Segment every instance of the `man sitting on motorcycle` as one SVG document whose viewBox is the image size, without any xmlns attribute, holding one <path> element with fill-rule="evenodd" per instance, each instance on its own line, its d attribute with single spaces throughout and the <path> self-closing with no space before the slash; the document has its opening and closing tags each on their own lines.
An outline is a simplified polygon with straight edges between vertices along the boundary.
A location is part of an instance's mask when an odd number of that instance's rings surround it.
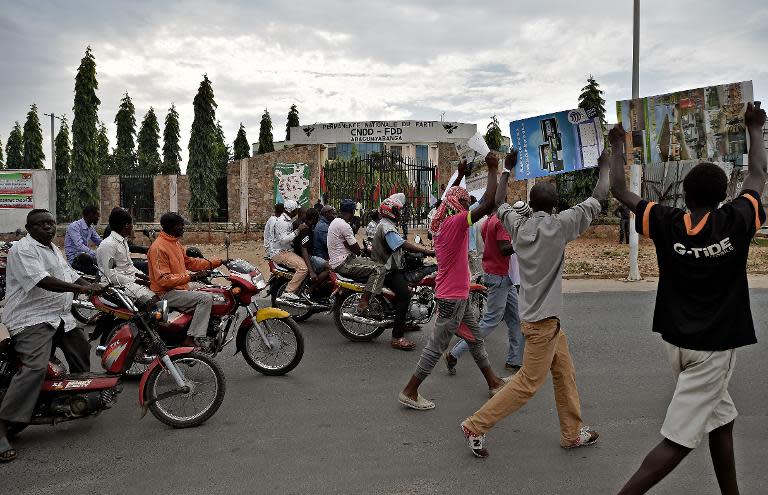
<svg viewBox="0 0 768 495">
<path fill-rule="evenodd" d="M 90 284 L 69 267 L 61 252 L 52 242 L 56 232 L 56 223 L 52 213 L 43 209 L 33 209 L 28 214 L 26 224 L 28 235 L 15 243 L 9 252 L 7 260 L 7 296 L 2 318 L 3 323 L 8 328 L 16 354 L 21 363 L 21 368 L 13 377 L 0 406 L 0 462 L 7 462 L 16 459 L 16 451 L 8 444 L 7 429 L 9 423 L 26 424 L 30 421 L 47 369 L 47 365 L 56 347 L 61 348 L 72 373 L 90 372 L 90 346 L 82 329 L 78 328 L 70 310 L 74 293 L 94 293 L 102 290 L 98 284 Z"/>
<path fill-rule="evenodd" d="M 326 260 L 314 254 L 314 234 L 313 230 L 318 223 L 320 215 L 319 210 L 313 208 L 308 210 L 304 218 L 304 223 L 305 227 L 299 232 L 294 242 L 294 250 L 296 254 L 302 257 L 309 271 L 309 276 L 311 281 L 306 294 L 310 294 L 328 278 L 330 271 Z"/>
<path fill-rule="evenodd" d="M 330 224 L 336 217 L 336 211 L 332 206 L 327 205 L 322 208 L 320 214 L 320 218 L 314 230 L 314 254 L 327 261 L 329 258 L 327 243 L 328 231 Z"/>
<path fill-rule="evenodd" d="M 110 235 L 103 240 L 96 251 L 98 267 L 111 283 L 124 286 L 139 304 L 145 305 L 154 300 L 156 296 L 149 288 L 149 277 L 137 268 L 131 260 L 128 239 L 133 236 L 133 226 L 131 214 L 125 209 L 117 207 L 112 210 L 109 217 Z"/>
<path fill-rule="evenodd" d="M 350 224 L 353 218 L 356 206 L 354 201 L 350 199 L 344 199 L 340 207 L 340 217 L 333 220 L 329 227 L 327 243 L 329 254 L 329 264 L 334 271 L 343 276 L 355 279 L 368 278 L 365 291 L 358 304 L 357 312 L 363 314 L 368 308 L 371 294 L 380 294 L 383 288 L 386 271 L 383 264 L 374 261 L 360 256 L 361 249 L 356 239 Z"/>
<path fill-rule="evenodd" d="M 167 302 L 171 308 L 181 311 L 195 311 L 193 316 L 184 345 L 201 347 L 205 349 L 210 348 L 210 340 L 207 336 L 207 329 L 214 296 L 209 293 L 189 290 L 189 282 L 204 280 L 209 277 L 212 269 L 222 265 L 222 259 L 207 260 L 188 257 L 179 239 L 184 235 L 186 220 L 175 211 L 163 214 L 160 220 L 162 231 L 151 246 L 148 253 L 150 289 Z M 197 272 L 189 275 L 188 271 Z"/>
<path fill-rule="evenodd" d="M 397 228 L 403 209 L 405 201 L 405 195 L 401 193 L 389 197 L 383 201 L 378 210 L 380 219 L 372 241 L 371 259 L 384 265 L 388 271 L 385 280 L 386 286 L 395 293 L 395 315 L 392 333 L 391 347 L 400 350 L 411 350 L 415 348 L 415 344 L 404 337 L 407 313 L 410 305 L 411 292 L 405 274 L 405 267 L 404 252 L 420 253 L 429 256 L 434 256 L 434 251 L 408 241 L 399 234 Z"/>
<path fill-rule="evenodd" d="M 284 203 L 284 213 L 276 222 L 274 228 L 274 234 L 268 255 L 273 262 L 286 266 L 292 269 L 294 273 L 281 298 L 287 301 L 300 302 L 301 298 L 298 293 L 304 280 L 307 276 L 308 270 L 304 260 L 293 252 L 293 241 L 305 225 L 301 223 L 294 227 L 294 221 L 298 216 L 300 212 L 299 204 L 293 200 L 289 200 Z"/>
<path fill-rule="evenodd" d="M 67 261 L 75 270 L 91 275 L 97 275 L 96 262 L 96 253 L 88 244 L 90 241 L 96 247 L 100 245 L 102 239 L 96 231 L 95 227 L 99 218 L 99 209 L 95 206 L 89 205 L 84 208 L 82 212 L 82 218 L 72 223 L 67 227 L 65 237 L 64 244 Z"/>
</svg>

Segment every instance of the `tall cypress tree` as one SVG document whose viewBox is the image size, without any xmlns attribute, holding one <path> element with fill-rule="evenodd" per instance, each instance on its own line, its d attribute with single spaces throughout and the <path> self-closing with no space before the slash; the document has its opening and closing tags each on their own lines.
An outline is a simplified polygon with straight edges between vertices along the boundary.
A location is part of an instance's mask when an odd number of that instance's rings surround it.
<svg viewBox="0 0 768 495">
<path fill-rule="evenodd" d="M 296 127 L 300 126 L 299 119 L 299 113 L 295 104 L 292 104 L 289 111 L 287 119 L 286 130 L 286 141 L 290 141 L 290 127 Z"/>
<path fill-rule="evenodd" d="M 233 145 L 234 149 L 234 154 L 233 159 L 238 160 L 250 157 L 250 146 L 248 142 L 245 129 L 242 123 L 240 123 L 240 127 L 237 135 Z"/>
<path fill-rule="evenodd" d="M 193 101 L 194 115 L 188 147 L 189 155 L 187 170 L 190 187 L 190 193 L 189 209 L 196 220 L 206 220 L 218 210 L 217 191 L 216 185 L 219 173 L 218 169 L 215 165 L 217 160 L 217 136 L 218 132 L 215 115 L 216 104 L 211 83 L 206 74 L 201 82 L 197 93 Z"/>
<path fill-rule="evenodd" d="M 0 138 L 0 166 L 3 168 L 5 168 L 5 164 L 3 154 L 2 140 Z"/>
<path fill-rule="evenodd" d="M 67 189 L 69 194 L 67 210 L 71 219 L 79 215 L 84 205 L 93 204 L 98 204 L 99 194 L 98 133 L 97 127 L 98 121 L 97 113 L 100 101 L 96 95 L 98 84 L 96 77 L 96 63 L 89 46 L 79 66 L 75 81 L 74 115 L 72 129 L 72 154 L 71 167 Z"/>
<path fill-rule="evenodd" d="M 71 159 L 71 148 L 69 127 L 65 116 L 55 139 L 56 175 L 57 210 L 64 212 L 65 208 L 58 208 L 58 204 L 63 206 L 68 204 L 68 179 L 70 171 Z"/>
<path fill-rule="evenodd" d="M 22 129 L 18 121 L 16 121 L 14 126 L 9 135 L 6 145 L 6 167 L 9 169 L 19 169 L 23 168 L 23 136 Z"/>
<path fill-rule="evenodd" d="M 587 81 L 587 85 L 582 88 L 579 98 L 579 108 L 586 109 L 593 109 L 597 111 L 597 114 L 604 128 L 605 120 L 605 101 L 602 97 L 603 93 L 598 84 L 592 75 L 590 75 Z"/>
<path fill-rule="evenodd" d="M 110 152 L 110 146 L 107 129 L 106 125 L 101 121 L 97 138 L 97 162 L 101 175 L 114 175 L 114 167 L 112 154 Z"/>
<path fill-rule="evenodd" d="M 45 155 L 43 151 L 43 141 L 42 130 L 39 119 L 37 104 L 32 104 L 28 113 L 26 121 L 24 125 L 23 140 L 23 162 L 25 168 L 36 169 L 40 169 L 44 168 Z"/>
<path fill-rule="evenodd" d="M 503 136 L 496 115 L 492 115 L 492 120 L 487 127 L 487 131 L 484 137 L 486 143 L 490 149 L 496 151 L 500 151 L 503 143 Z"/>
<path fill-rule="evenodd" d="M 114 164 L 117 174 L 129 174 L 136 171 L 136 157 L 134 136 L 136 135 L 136 129 L 135 108 L 130 97 L 126 91 L 121 101 L 115 120 L 117 126 L 116 147 L 114 154 Z"/>
<path fill-rule="evenodd" d="M 271 118 L 267 109 L 265 111 L 262 117 L 260 125 L 259 141 L 258 154 L 261 154 L 274 151 L 273 137 L 272 132 L 272 123 Z"/>
<path fill-rule="evenodd" d="M 139 173 L 153 175 L 159 173 L 161 165 L 161 161 L 159 153 L 159 137 L 160 130 L 156 115 L 152 107 L 150 107 L 142 122 L 138 135 L 138 167 Z"/>
<path fill-rule="evenodd" d="M 163 160 L 160 173 L 165 174 L 180 174 L 181 149 L 179 144 L 180 140 L 180 135 L 179 116 L 173 104 L 166 115 L 163 136 Z"/>
</svg>

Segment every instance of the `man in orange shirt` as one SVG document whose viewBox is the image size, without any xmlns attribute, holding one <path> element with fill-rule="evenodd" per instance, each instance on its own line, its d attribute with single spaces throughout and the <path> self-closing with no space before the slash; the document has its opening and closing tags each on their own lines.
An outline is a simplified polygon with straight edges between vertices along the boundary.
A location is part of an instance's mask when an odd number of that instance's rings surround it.
<svg viewBox="0 0 768 495">
<path fill-rule="evenodd" d="M 176 212 L 170 212 L 163 215 L 160 220 L 162 231 L 152 244 L 148 252 L 150 287 L 158 296 L 168 301 L 169 306 L 180 311 L 194 311 L 194 315 L 188 331 L 188 336 L 184 344 L 206 348 L 210 347 L 210 341 L 206 335 L 213 299 L 212 294 L 189 290 L 189 282 L 202 280 L 210 276 L 210 270 L 223 264 L 221 259 L 206 260 L 188 257 L 179 239 L 183 236 L 186 220 Z M 188 270 L 197 273 L 189 274 Z"/>
</svg>

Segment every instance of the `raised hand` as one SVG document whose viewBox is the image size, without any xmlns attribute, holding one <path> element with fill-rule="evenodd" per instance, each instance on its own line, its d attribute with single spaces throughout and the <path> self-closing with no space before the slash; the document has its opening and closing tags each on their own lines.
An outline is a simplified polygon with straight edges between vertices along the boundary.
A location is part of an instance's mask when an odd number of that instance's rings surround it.
<svg viewBox="0 0 768 495">
<path fill-rule="evenodd" d="M 622 123 L 618 123 L 609 131 L 608 135 L 608 139 L 612 146 L 619 146 L 623 145 L 626 136 L 626 132 L 623 127 Z"/>
<path fill-rule="evenodd" d="M 756 101 L 753 103 L 748 103 L 745 115 L 745 124 L 747 128 L 751 128 L 762 129 L 766 121 L 766 111 L 761 108 L 761 101 Z"/>
<path fill-rule="evenodd" d="M 458 177 L 460 178 L 466 176 L 467 174 L 468 167 L 466 159 L 459 161 L 458 168 Z"/>
<path fill-rule="evenodd" d="M 606 168 L 606 169 L 610 167 L 610 162 L 611 152 L 608 147 L 605 147 L 598 159 L 598 168 L 601 169 Z"/>
<path fill-rule="evenodd" d="M 489 170 L 498 170 L 499 164 L 499 160 L 497 155 L 493 152 L 489 152 L 486 156 L 485 158 L 485 162 Z"/>
<path fill-rule="evenodd" d="M 518 159 L 518 153 L 519 155 L 518 149 L 512 148 L 505 158 L 505 169 L 511 172 L 513 171 L 517 163 Z"/>
</svg>

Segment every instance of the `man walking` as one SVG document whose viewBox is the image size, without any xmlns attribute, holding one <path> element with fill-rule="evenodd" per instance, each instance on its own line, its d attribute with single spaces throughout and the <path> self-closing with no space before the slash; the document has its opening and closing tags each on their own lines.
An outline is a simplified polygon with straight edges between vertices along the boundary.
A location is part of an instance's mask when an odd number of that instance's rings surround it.
<svg viewBox="0 0 768 495">
<path fill-rule="evenodd" d="M 748 157 L 748 173 L 739 197 L 717 208 L 726 198 L 728 181 L 725 173 L 715 164 L 703 162 L 692 168 L 683 181 L 685 201 L 690 212 L 649 202 L 627 190 L 624 170 L 625 156 L 623 150 L 625 131 L 621 126 L 614 127 L 609 134 L 613 155 L 611 161 L 611 191 L 616 198 L 636 213 L 636 230 L 654 241 L 659 264 L 659 279 L 652 330 L 661 334 L 677 382 L 661 431 L 664 438 L 645 458 L 639 468 L 619 493 L 625 495 L 643 494 L 668 474 L 708 435 L 710 452 L 717 481 L 722 494 L 739 494 L 734 458 L 733 431 L 737 411 L 728 392 L 728 385 L 734 369 L 737 348 L 757 343 L 751 312 L 746 268 L 750 242 L 767 217 L 760 200 L 768 175 L 768 157 L 762 143 L 766 114 L 758 102 L 747 106 L 745 121 L 751 144 Z"/>
<path fill-rule="evenodd" d="M 614 211 L 614 215 L 619 218 L 619 244 L 629 243 L 629 233 L 630 215 L 630 211 L 628 207 L 624 204 L 620 204 Z"/>
<path fill-rule="evenodd" d="M 582 424 L 579 396 L 575 380 L 575 371 L 565 335 L 560 323 L 562 308 L 562 274 L 566 244 L 582 234 L 601 210 L 600 200 L 604 200 L 608 195 L 609 164 L 606 151 L 599 159 L 599 178 L 590 198 L 574 207 L 557 214 L 553 214 L 558 197 L 553 183 L 538 183 L 531 190 L 529 203 L 534 213 L 530 217 L 522 215 L 506 203 L 500 206 L 497 215 L 512 238 L 512 244 L 518 256 L 521 282 L 520 315 L 522 322 L 522 332 L 526 340 L 521 368 L 501 391 L 461 424 L 464 435 L 473 454 L 478 457 L 488 457 L 488 452 L 485 446 L 485 433 L 501 420 L 524 406 L 543 384 L 551 370 L 560 425 L 560 445 L 566 449 L 595 444 L 599 433 Z M 497 205 L 504 201 L 508 178 L 514 166 L 507 163 L 496 196 Z"/>
</svg>

